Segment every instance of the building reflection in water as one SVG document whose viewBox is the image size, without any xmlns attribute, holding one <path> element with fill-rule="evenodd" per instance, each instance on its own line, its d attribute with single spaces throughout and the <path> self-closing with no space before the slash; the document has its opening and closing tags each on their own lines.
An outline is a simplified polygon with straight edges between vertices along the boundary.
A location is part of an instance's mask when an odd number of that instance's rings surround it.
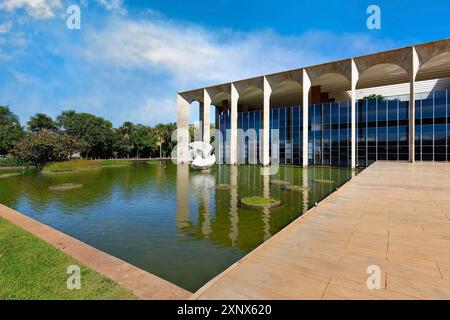
<svg viewBox="0 0 450 320">
<path fill-rule="evenodd" d="M 177 226 L 183 235 L 195 240 L 210 239 L 214 245 L 239 248 L 245 252 L 249 252 L 262 242 L 268 239 L 288 222 L 284 216 L 294 217 L 308 210 L 315 198 L 328 191 L 331 186 L 327 183 L 317 183 L 314 179 L 336 179 L 337 177 L 328 173 L 327 169 L 317 168 L 282 167 L 278 176 L 265 175 L 260 173 L 260 166 L 238 166 L 218 165 L 211 169 L 210 173 L 191 171 L 189 166 L 178 165 L 177 170 Z M 282 207 L 273 209 L 253 210 L 241 207 L 239 203 L 240 197 L 254 195 L 279 198 L 284 202 Z M 289 180 L 296 185 L 303 185 L 303 192 L 287 192 L 283 187 L 271 185 L 270 181 L 277 178 Z M 229 189 L 215 188 L 217 184 L 229 185 Z M 198 212 L 196 216 L 190 216 L 190 211 Z"/>
<path fill-rule="evenodd" d="M 178 228 L 182 229 L 189 226 L 188 220 L 189 222 L 189 165 L 185 164 L 178 164 L 177 167 L 176 186 L 177 192 L 176 190 L 177 198 L 177 212 L 176 219 Z"/>
<path fill-rule="evenodd" d="M 199 205 L 199 213 L 203 219 L 201 225 L 201 231 L 205 238 L 208 238 L 208 236 L 212 231 L 211 223 L 210 218 L 210 212 L 211 192 L 215 185 L 215 177 L 207 172 L 198 172 L 192 175 L 191 181 L 192 191 L 193 195 L 197 198 Z"/>
<path fill-rule="evenodd" d="M 302 176 L 303 182 L 302 180 L 303 190 L 303 212 L 305 212 L 308 210 L 309 196 L 309 188 L 308 169 L 304 167 L 302 170 Z"/>
<path fill-rule="evenodd" d="M 230 193 L 231 194 L 230 201 L 230 221 L 231 229 L 229 235 L 233 247 L 236 246 L 237 241 L 239 232 L 238 229 L 239 218 L 238 213 L 238 166 L 230 166 L 230 184 L 231 188 Z"/>
<path fill-rule="evenodd" d="M 264 235 L 263 237 L 264 241 L 270 238 L 271 237 L 270 228 L 270 209 L 268 208 L 264 208 L 263 211 L 263 221 L 264 227 L 263 229 Z M 269 198 L 270 196 L 270 176 L 268 175 L 264 175 L 263 178 L 263 197 Z"/>
</svg>

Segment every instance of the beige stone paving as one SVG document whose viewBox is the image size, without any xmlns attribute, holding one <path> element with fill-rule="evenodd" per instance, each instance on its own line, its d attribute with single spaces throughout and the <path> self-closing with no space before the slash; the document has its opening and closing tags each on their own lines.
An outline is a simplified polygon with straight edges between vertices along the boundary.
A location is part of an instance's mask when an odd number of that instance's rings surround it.
<svg viewBox="0 0 450 320">
<path fill-rule="evenodd" d="M 13 223 L 71 256 L 82 264 L 106 276 L 131 291 L 138 297 L 142 299 L 187 299 L 192 293 L 156 276 L 84 243 L 52 228 L 5 206 L 0 204 L 0 217 L 1 217 Z"/>
<path fill-rule="evenodd" d="M 376 162 L 330 196 L 248 255 L 212 280 L 191 297 L 194 299 L 450 299 L 450 163 L 420 163 Z M 366 283 L 369 274 L 365 271 L 369 265 L 379 265 L 381 272 L 381 289 L 368 290 Z"/>
</svg>

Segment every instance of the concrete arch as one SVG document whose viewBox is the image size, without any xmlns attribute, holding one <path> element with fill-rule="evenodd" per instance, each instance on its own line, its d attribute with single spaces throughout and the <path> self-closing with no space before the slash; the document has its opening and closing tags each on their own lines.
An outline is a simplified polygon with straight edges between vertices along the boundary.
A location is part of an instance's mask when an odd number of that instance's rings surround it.
<svg viewBox="0 0 450 320">
<path fill-rule="evenodd" d="M 265 77 L 270 86 L 274 88 L 275 87 L 279 84 L 287 82 L 293 82 L 298 83 L 301 87 L 303 80 L 303 69 L 298 69 L 296 70 L 292 70 L 280 73 L 272 74 L 268 75 Z"/>
<path fill-rule="evenodd" d="M 275 83 L 270 83 L 270 80 L 269 82 L 271 85 L 272 90 L 272 94 L 276 93 L 293 91 L 294 90 L 301 90 L 302 88 L 302 83 L 299 82 L 294 80 L 285 80 Z"/>
<path fill-rule="evenodd" d="M 276 107 L 296 105 L 302 105 L 302 94 L 303 88 L 302 84 L 297 81 L 293 80 L 285 80 L 272 85 L 271 84 L 270 104 L 272 107 Z"/>
<path fill-rule="evenodd" d="M 417 75 L 418 80 L 428 80 L 436 78 L 436 76 L 442 77 L 446 77 L 450 76 L 450 51 L 442 52 L 429 58 L 419 66 L 419 69 Z"/>
<path fill-rule="evenodd" d="M 415 46 L 416 51 L 420 62 L 420 67 L 428 63 L 428 61 L 441 55 L 450 52 L 450 38 L 425 44 Z"/>
<path fill-rule="evenodd" d="M 342 60 L 331 63 L 328 63 L 320 65 L 309 67 L 305 69 L 311 81 L 312 85 L 318 85 L 317 81 L 319 81 L 321 77 L 327 74 L 337 74 L 341 75 L 346 78 L 350 83 L 351 79 L 351 58 L 346 60 Z"/>
<path fill-rule="evenodd" d="M 362 72 L 359 73 L 359 78 L 356 84 L 357 89 L 366 87 L 371 86 L 379 86 L 400 83 L 408 82 L 410 77 L 409 72 L 405 68 L 394 63 L 386 62 L 381 63 L 373 64 Z"/>
<path fill-rule="evenodd" d="M 235 89 L 237 94 L 237 104 L 245 110 L 253 108 L 262 108 L 263 104 L 264 94 L 264 77 L 258 77 L 237 82 L 233 83 Z"/>
<path fill-rule="evenodd" d="M 368 69 L 377 65 L 390 64 L 396 65 L 404 70 L 409 75 L 413 74 L 412 57 L 412 47 L 406 47 L 408 48 L 403 48 L 360 57 L 354 59 L 355 64 L 360 75 L 364 74 Z"/>
</svg>

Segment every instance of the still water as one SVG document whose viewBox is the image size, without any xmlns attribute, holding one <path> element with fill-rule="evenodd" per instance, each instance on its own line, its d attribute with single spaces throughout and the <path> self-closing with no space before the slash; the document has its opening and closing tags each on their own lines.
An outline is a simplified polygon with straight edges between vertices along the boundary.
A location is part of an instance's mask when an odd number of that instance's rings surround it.
<svg viewBox="0 0 450 320">
<path fill-rule="evenodd" d="M 304 212 L 351 178 L 351 170 L 345 168 L 311 167 L 307 169 L 291 166 L 281 166 L 278 174 L 271 177 L 260 175 L 260 167 L 248 165 L 234 166 L 222 165 L 213 167 L 209 173 L 190 171 L 187 166 L 177 166 L 168 161 L 162 162 L 157 161 L 146 164 L 135 164 L 124 167 L 106 168 L 67 174 L 45 174 L 34 171 L 18 176 L 0 179 L 0 202 L 93 246 L 193 292 L 276 233 Z M 263 195 L 279 199 L 283 202 L 281 207 L 261 210 L 245 208 L 239 205 L 239 199 L 244 196 L 259 196 Z M 306 192 L 290 191 L 283 186 L 269 183 L 276 179 L 288 180 L 293 184 L 309 187 Z M 49 186 L 71 183 L 83 184 L 82 188 L 62 191 L 49 190 Z M 222 190 L 215 188 L 219 184 L 230 184 L 231 188 Z"/>
</svg>

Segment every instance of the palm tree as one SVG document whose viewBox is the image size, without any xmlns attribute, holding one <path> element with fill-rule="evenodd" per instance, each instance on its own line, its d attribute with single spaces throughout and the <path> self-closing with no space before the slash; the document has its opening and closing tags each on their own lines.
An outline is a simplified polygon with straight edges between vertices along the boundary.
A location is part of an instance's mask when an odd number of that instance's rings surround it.
<svg viewBox="0 0 450 320">
<path fill-rule="evenodd" d="M 128 141 L 129 137 L 129 136 L 131 132 L 135 129 L 135 125 L 131 122 L 127 121 L 122 124 L 122 125 L 119 129 L 119 130 L 124 136 Z"/>
<path fill-rule="evenodd" d="M 168 130 L 166 125 L 160 123 L 159 125 L 158 123 L 154 129 L 157 137 L 158 138 L 157 143 L 159 146 L 159 157 L 162 158 L 162 146 L 165 142 L 165 139 L 167 135 Z"/>
<path fill-rule="evenodd" d="M 57 131 L 58 128 L 56 124 L 51 117 L 45 114 L 41 113 L 36 113 L 35 115 L 31 117 L 27 124 L 28 124 L 28 127 L 31 132 L 44 132 L 53 131 L 51 132 Z"/>
<path fill-rule="evenodd" d="M 0 124 L 1 126 L 10 125 L 20 125 L 19 119 L 17 115 L 16 115 L 10 110 L 8 105 L 6 106 L 0 106 Z"/>
</svg>

